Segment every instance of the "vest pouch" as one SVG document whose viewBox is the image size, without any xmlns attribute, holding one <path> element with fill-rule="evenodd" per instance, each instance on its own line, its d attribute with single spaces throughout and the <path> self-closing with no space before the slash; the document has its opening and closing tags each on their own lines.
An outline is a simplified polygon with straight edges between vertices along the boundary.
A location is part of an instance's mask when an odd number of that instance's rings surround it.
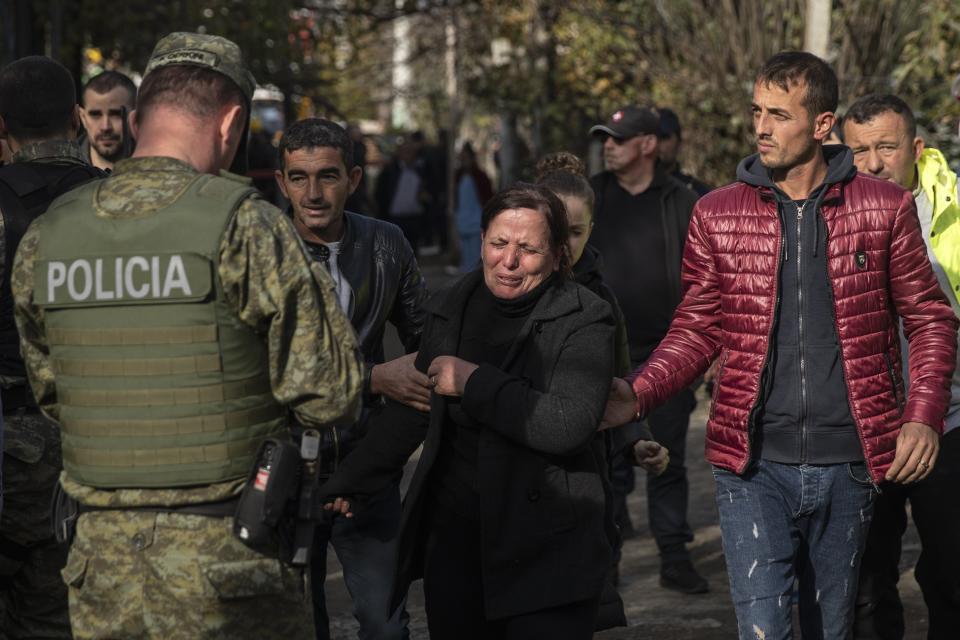
<svg viewBox="0 0 960 640">
<path fill-rule="evenodd" d="M 269 438 L 263 442 L 257 453 L 254 464 L 249 473 L 238 503 L 233 526 L 234 535 L 249 548 L 267 555 L 276 555 L 279 550 L 288 546 L 293 513 L 297 499 L 301 460 L 299 449 L 292 442 Z"/>
</svg>

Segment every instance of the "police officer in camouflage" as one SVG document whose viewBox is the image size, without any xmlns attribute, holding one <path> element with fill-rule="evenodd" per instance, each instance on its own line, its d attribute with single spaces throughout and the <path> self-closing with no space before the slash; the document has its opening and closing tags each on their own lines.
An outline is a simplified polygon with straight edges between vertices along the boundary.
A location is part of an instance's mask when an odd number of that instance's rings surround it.
<svg viewBox="0 0 960 640">
<path fill-rule="evenodd" d="M 337 304 L 330 275 L 309 260 L 289 219 L 259 197 L 246 180 L 224 171 L 244 150 L 254 82 L 235 43 L 216 36 L 175 32 L 161 39 L 149 60 L 131 125 L 139 144 L 134 156 L 116 164 L 111 177 L 85 185 L 58 199 L 25 233 L 12 270 L 15 311 L 27 373 L 40 408 L 60 424 L 64 464 L 62 489 L 80 503 L 80 513 L 63 578 L 68 586 L 72 631 L 76 638 L 302 638 L 312 633 L 302 574 L 241 544 L 230 532 L 237 498 L 260 442 L 267 437 L 288 437 L 291 411 L 299 423 L 319 427 L 356 416 L 363 380 L 355 335 Z"/>
<path fill-rule="evenodd" d="M 0 168 L 0 360 L 0 390 L 3 408 L 3 455 L 5 511 L 0 516 L 0 638 L 70 638 L 66 588 L 59 574 L 67 559 L 67 545 L 54 540 L 50 511 L 51 497 L 62 467 L 58 428 L 40 413 L 28 385 L 14 320 L 10 276 L 14 255 L 27 226 L 58 196 L 83 183 L 105 175 L 82 160 L 75 138 L 80 124 L 73 77 L 63 65 L 43 56 L 31 56 L 15 61 L 0 71 L 0 135 L 14 151 L 13 163 Z"/>
</svg>

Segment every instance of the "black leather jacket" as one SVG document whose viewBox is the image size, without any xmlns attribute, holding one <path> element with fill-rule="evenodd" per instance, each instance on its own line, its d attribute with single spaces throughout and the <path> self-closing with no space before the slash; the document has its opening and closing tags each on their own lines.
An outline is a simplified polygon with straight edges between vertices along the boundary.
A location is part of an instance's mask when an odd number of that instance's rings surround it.
<svg viewBox="0 0 960 640">
<path fill-rule="evenodd" d="M 384 362 L 383 336 L 387 320 L 393 324 L 407 354 L 418 349 L 425 316 L 422 306 L 428 294 L 411 246 L 398 227 L 388 222 L 345 211 L 345 231 L 338 260 L 338 268 L 352 289 L 348 315 L 355 330 L 366 365 L 365 406 L 371 406 L 377 399 L 369 394 L 369 376 L 373 365 Z M 319 261 L 319 255 L 308 241 L 307 246 L 310 256 Z"/>
</svg>

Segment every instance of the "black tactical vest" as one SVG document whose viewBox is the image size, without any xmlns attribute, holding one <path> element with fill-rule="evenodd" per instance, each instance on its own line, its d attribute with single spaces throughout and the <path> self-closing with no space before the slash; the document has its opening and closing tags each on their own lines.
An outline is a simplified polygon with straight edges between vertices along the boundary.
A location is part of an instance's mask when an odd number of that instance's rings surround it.
<svg viewBox="0 0 960 640">
<path fill-rule="evenodd" d="M 13 317 L 13 300 L 10 282 L 15 253 L 24 233 L 34 219 L 44 212 L 53 200 L 75 187 L 92 179 L 105 177 L 105 173 L 95 167 L 71 162 L 21 162 L 0 167 L 0 213 L 3 221 L 4 259 L 3 279 L 0 283 L 0 376 L 25 377 L 25 368 L 20 353 L 19 338 Z M 11 405 L 33 404 L 32 395 L 23 388 L 19 394 L 9 390 L 4 392 L 4 413 L 19 408 Z"/>
</svg>

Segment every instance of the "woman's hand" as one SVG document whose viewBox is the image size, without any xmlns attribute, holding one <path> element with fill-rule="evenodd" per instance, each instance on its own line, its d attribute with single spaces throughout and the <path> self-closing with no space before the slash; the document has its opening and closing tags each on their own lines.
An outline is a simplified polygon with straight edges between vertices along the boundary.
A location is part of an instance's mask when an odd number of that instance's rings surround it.
<svg viewBox="0 0 960 640">
<path fill-rule="evenodd" d="M 644 440 L 640 440 L 633 444 L 633 454 L 637 464 L 647 471 L 657 476 L 663 473 L 667 468 L 669 461 L 669 453 L 667 449 L 654 441 Z"/>
<path fill-rule="evenodd" d="M 634 420 L 636 415 L 636 396 L 630 384 L 621 378 L 614 378 L 603 417 L 597 430 L 603 430 L 620 426 Z"/>
<path fill-rule="evenodd" d="M 348 499 L 338 497 L 332 502 L 323 505 L 324 510 L 333 512 L 333 515 L 342 515 L 348 518 L 353 518 L 354 514 L 350 509 L 351 505 Z"/>
<path fill-rule="evenodd" d="M 427 375 L 433 387 L 433 391 L 439 395 L 452 396 L 462 396 L 467 380 L 479 366 L 453 356 L 438 356 L 429 365 Z"/>
</svg>

